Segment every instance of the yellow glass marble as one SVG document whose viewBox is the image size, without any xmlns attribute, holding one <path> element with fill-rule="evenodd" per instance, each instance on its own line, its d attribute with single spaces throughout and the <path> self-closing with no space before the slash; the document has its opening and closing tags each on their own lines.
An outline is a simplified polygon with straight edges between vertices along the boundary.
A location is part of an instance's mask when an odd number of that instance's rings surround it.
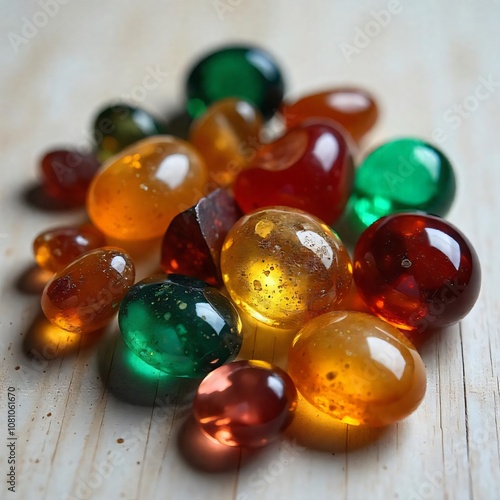
<svg viewBox="0 0 500 500">
<path fill-rule="evenodd" d="M 205 159 L 211 180 L 222 186 L 226 186 L 232 183 L 239 172 L 255 157 L 255 153 L 259 146 L 259 133 L 263 123 L 263 117 L 258 110 L 246 101 L 235 98 L 227 98 L 212 104 L 201 117 L 194 121 L 190 131 L 190 140 L 197 148 Z"/>
<path fill-rule="evenodd" d="M 161 237 L 174 217 L 194 204 L 207 193 L 208 175 L 204 160 L 192 145 L 185 141 L 171 136 L 155 136 L 137 142 L 106 162 L 93 180 L 89 189 L 87 201 L 87 210 L 94 224 L 106 235 L 121 240 L 145 240 Z"/>
<path fill-rule="evenodd" d="M 380 427 L 394 423 L 406 417 L 416 409 L 424 397 L 426 388 L 425 365 L 412 343 L 394 327 L 374 316 L 360 312 L 335 311 L 315 318 L 302 328 L 295 338 L 289 353 L 288 371 L 300 393 L 314 406 L 347 424 Z"/>
<path fill-rule="evenodd" d="M 348 254 L 343 244 L 330 228 L 319 219 L 301 210 L 284 207 L 274 207 L 256 211 L 241 218 L 228 233 L 221 252 L 221 269 L 224 282 L 231 297 L 237 306 L 255 319 L 273 327 L 298 330 L 304 323 L 316 316 L 335 309 L 342 298 L 348 294 L 352 283 L 352 265 Z"/>
</svg>

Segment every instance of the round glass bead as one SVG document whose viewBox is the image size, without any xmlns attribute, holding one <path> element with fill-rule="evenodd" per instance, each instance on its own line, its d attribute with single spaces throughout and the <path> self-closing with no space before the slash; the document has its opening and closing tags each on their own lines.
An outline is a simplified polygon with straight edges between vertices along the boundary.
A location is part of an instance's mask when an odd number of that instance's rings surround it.
<svg viewBox="0 0 500 500">
<path fill-rule="evenodd" d="M 51 278 L 46 285 L 41 297 L 41 307 L 47 318 L 54 324 L 65 330 L 78 333 L 87 333 L 101 328 L 107 325 L 116 313 L 120 302 L 134 282 L 135 276 L 135 269 L 131 258 L 120 249 L 111 247 L 104 247 L 85 253 Z"/>
<path fill-rule="evenodd" d="M 478 298 L 481 280 L 480 264 L 474 248 L 463 234 L 447 221 L 438 217 L 422 214 L 401 213 L 384 217 L 373 224 L 361 235 L 354 252 L 354 278 L 358 292 L 369 308 L 377 315 L 401 329 L 422 332 L 428 329 L 452 325 L 468 314 Z"/>
<path fill-rule="evenodd" d="M 259 133 L 263 123 L 263 118 L 260 112 L 246 101 L 233 98 L 226 98 L 211 105 L 204 114 L 199 117 L 193 124 L 190 131 L 190 140 L 203 156 L 208 168 L 210 178 L 220 186 L 226 186 L 232 183 L 237 175 L 255 155 L 255 151 L 260 147 Z"/>
<path fill-rule="evenodd" d="M 292 128 L 311 118 L 322 118 L 331 119 L 342 126 L 356 142 L 360 141 L 365 134 L 371 130 L 378 118 L 378 109 L 374 99 L 366 90 L 355 88 L 338 88 L 305 96 L 290 104 L 285 104 L 281 109 L 287 128 Z"/>
<path fill-rule="evenodd" d="M 179 213 L 192 206 L 202 197 L 207 188 L 208 178 L 207 170 L 203 159 L 193 146 L 187 142 L 171 136 L 155 136 L 136 143 L 123 151 L 104 164 L 102 169 L 95 177 L 90 187 L 87 200 L 87 211 L 95 226 L 107 235 L 122 240 L 143 240 L 161 237 L 174 217 Z"/>
<path fill-rule="evenodd" d="M 409 340 L 394 327 L 374 316 L 360 312 L 335 311 L 315 318 L 302 328 L 295 338 L 289 353 L 288 371 L 298 390 L 312 405 L 347 424 L 377 427 L 388 425 L 404 418 L 416 409 L 424 397 L 426 388 L 425 366 L 420 356 Z"/>
<path fill-rule="evenodd" d="M 419 139 L 405 138 L 387 142 L 370 153 L 355 172 L 354 192 L 350 202 L 350 210 L 364 228 L 383 216 L 402 211 L 417 210 L 441 216 L 445 216 L 453 201 L 456 187 L 453 169 L 448 159 L 435 147 Z"/>
<path fill-rule="evenodd" d="M 94 124 L 94 137 L 96 144 L 96 154 L 100 161 L 103 162 L 112 156 L 118 153 L 128 146 L 147 137 L 161 134 L 164 132 L 164 128 L 153 116 L 143 109 L 124 104 L 117 104 L 105 108 L 96 116 Z"/>
<path fill-rule="evenodd" d="M 341 215 L 351 194 L 354 174 L 354 167 L 350 151 L 343 134 L 339 130 L 328 124 L 315 123 L 301 126 L 287 132 L 284 136 L 273 142 L 262 146 L 246 169 L 239 174 L 234 184 L 235 199 L 245 213 L 260 208 L 271 206 L 288 206 L 309 212 L 330 225 Z"/>
<path fill-rule="evenodd" d="M 39 234 L 35 239 L 33 243 L 33 248 L 35 259 L 40 267 L 53 272 L 57 272 L 63 269 L 81 255 L 91 250 L 105 246 L 105 237 L 90 224 L 86 224 L 80 227 L 63 227 L 47 230 Z"/>
<path fill-rule="evenodd" d="M 236 305 L 261 322 L 279 328 L 297 328 L 313 317 L 335 308 L 343 297 L 348 294 L 352 281 L 351 275 L 352 267 L 348 253 L 340 240 L 327 225 L 315 217 L 302 211 L 285 207 L 274 207 L 253 212 L 241 218 L 228 233 L 221 252 L 221 269 L 224 282 L 229 293 Z"/>
<path fill-rule="evenodd" d="M 271 55 L 260 49 L 249 47 L 228 47 L 210 53 L 196 63 L 189 73 L 187 84 L 187 106 L 189 114 L 194 117 L 202 115 L 209 106 L 216 101 L 228 97 L 235 97 L 248 101 L 258 108 L 265 118 L 269 118 L 279 107 L 283 98 L 284 90 L 284 83 L 280 70 Z"/>
<path fill-rule="evenodd" d="M 119 325 L 124 341 L 132 351 L 144 361 L 159 370 L 179 378 L 199 378 L 232 359 L 238 354 L 242 342 L 241 331 L 242 326 L 238 313 L 229 300 L 216 289 L 199 280 L 181 275 L 162 275 L 148 278 L 134 285 L 121 303 L 119 315 Z"/>
<path fill-rule="evenodd" d="M 297 403 L 297 394 L 293 383 L 288 374 L 279 368 L 265 361 L 246 360 L 227 364 L 210 373 L 200 384 L 194 400 L 194 416 L 203 431 L 210 437 L 226 445 L 248 447 L 261 447 L 276 439 L 291 423 Z"/>
</svg>

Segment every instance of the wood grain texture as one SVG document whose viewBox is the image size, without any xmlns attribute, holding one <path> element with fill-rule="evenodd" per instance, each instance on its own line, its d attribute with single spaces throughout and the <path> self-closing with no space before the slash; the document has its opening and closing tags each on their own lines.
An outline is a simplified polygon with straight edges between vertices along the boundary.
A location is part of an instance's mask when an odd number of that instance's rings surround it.
<svg viewBox="0 0 500 500">
<path fill-rule="evenodd" d="M 497 499 L 500 494 L 499 383 L 500 365 L 499 218 L 500 149 L 498 145 L 500 106 L 500 2 L 491 0 L 396 1 L 302 1 L 201 0 L 197 2 L 144 0 L 139 2 L 52 0 L 51 16 L 41 15 L 43 1 L 27 0 L 20 2 L 1 1 L 0 39 L 1 165 L 0 200 L 0 348 L 2 353 L 0 403 L 0 475 L 6 475 L 7 387 L 15 387 L 17 398 L 17 492 L 11 494 L 2 478 L 0 497 L 26 499 L 264 499 Z M 33 324 L 39 313 L 39 295 L 27 291 L 27 273 L 32 268 L 31 243 L 36 233 L 47 226 L 80 221 L 84 214 L 37 210 L 25 199 L 37 178 L 37 160 L 43 151 L 55 145 L 88 144 L 90 121 L 99 106 L 118 97 L 132 99 L 158 115 L 174 112 L 182 102 L 184 74 L 192 60 L 213 46 L 234 41 L 258 43 L 274 53 L 285 69 L 290 96 L 347 82 L 366 87 L 379 98 L 382 119 L 363 146 L 363 151 L 392 136 L 413 135 L 436 140 L 455 165 L 458 179 L 458 196 L 449 218 L 469 236 L 482 261 L 483 285 L 479 302 L 464 322 L 433 337 L 420 349 L 428 370 L 428 391 L 422 406 L 407 421 L 378 432 L 332 424 L 317 412 L 301 411 L 288 438 L 256 454 L 221 449 L 205 450 L 188 419 L 191 387 L 156 378 L 137 380 L 130 372 L 115 327 L 100 341 L 37 335 Z M 282 363 L 289 337 L 248 329 L 244 353 Z M 342 49 L 368 28 L 370 36 L 364 47 L 347 59 Z M 141 88 L 145 75 L 159 66 L 158 86 L 145 92 Z M 374 25 L 374 12 L 397 6 L 386 26 Z M 483 81 L 489 81 L 487 95 L 477 102 L 471 97 Z M 26 19 L 39 25 L 26 34 Z M 465 106 L 462 117 L 453 106 Z"/>
</svg>

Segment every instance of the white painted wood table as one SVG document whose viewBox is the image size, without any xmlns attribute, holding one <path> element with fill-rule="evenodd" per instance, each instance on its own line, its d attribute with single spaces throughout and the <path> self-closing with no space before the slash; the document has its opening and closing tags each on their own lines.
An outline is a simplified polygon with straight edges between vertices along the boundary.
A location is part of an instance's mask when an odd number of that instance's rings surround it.
<svg viewBox="0 0 500 500">
<path fill-rule="evenodd" d="M 491 0 L 395 1 L 302 1 L 200 0 L 196 2 L 144 0 L 140 2 L 48 0 L 1 1 L 0 60 L 1 140 L 0 200 L 0 346 L 2 354 L 0 404 L 0 498 L 10 499 L 299 499 L 500 499 L 499 404 L 500 344 L 499 200 L 500 174 L 499 118 L 500 114 L 500 2 Z M 287 439 L 253 456 L 208 449 L 186 420 L 189 413 L 189 387 L 178 388 L 153 377 L 133 378 L 114 329 L 100 341 L 61 338 L 33 325 L 39 313 L 39 296 L 33 283 L 31 243 L 35 234 L 47 226 L 81 221 L 83 212 L 61 212 L 35 209 L 33 202 L 39 154 L 55 145 L 88 144 L 90 123 L 96 108 L 118 97 L 131 100 L 160 115 L 177 110 L 182 101 L 185 72 L 193 59 L 210 48 L 235 41 L 256 43 L 273 51 L 286 72 L 290 96 L 347 82 L 368 88 L 379 98 L 382 119 L 363 145 L 363 151 L 393 136 L 414 135 L 435 141 L 454 162 L 458 178 L 458 194 L 449 218 L 470 237 L 482 261 L 483 285 L 479 302 L 464 322 L 433 337 L 421 350 L 428 372 L 428 392 L 422 405 L 409 419 L 380 433 L 330 424 L 321 415 L 301 413 Z M 282 360 L 287 340 L 249 331 L 244 349 L 253 356 Z M 15 441 L 8 440 L 8 392 L 15 393 Z M 11 442 L 15 442 L 15 493 L 7 490 L 8 460 Z M 144 89 L 144 77 L 156 71 L 156 84 Z"/>
</svg>

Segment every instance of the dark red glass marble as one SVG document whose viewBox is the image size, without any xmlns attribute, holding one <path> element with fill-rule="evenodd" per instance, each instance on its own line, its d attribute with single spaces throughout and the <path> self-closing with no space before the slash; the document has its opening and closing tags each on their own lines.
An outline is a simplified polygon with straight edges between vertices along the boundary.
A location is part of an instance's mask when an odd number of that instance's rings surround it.
<svg viewBox="0 0 500 500">
<path fill-rule="evenodd" d="M 202 199 L 193 207 L 177 215 L 170 224 L 163 239 L 161 257 L 161 267 L 166 272 L 186 275 L 200 279 L 212 285 L 222 285 L 219 262 L 221 249 L 227 233 L 235 223 L 243 214 L 231 196 L 224 189 L 217 189 Z"/>
<path fill-rule="evenodd" d="M 76 151 L 66 150 L 55 150 L 46 154 L 41 161 L 42 180 L 44 189 L 49 196 L 56 200 L 61 201 L 69 205 L 76 206 L 84 205 L 88 188 L 92 179 L 101 165 L 93 154 L 82 154 Z"/>
<path fill-rule="evenodd" d="M 291 130 L 278 140 L 262 147 L 248 168 L 239 174 L 233 187 L 236 201 L 245 213 L 260 208 L 271 206 L 285 206 L 301 209 L 318 217 L 328 224 L 332 224 L 342 213 L 352 190 L 354 171 L 353 163 L 347 142 L 342 133 L 332 125 L 325 123 L 316 123 L 300 126 Z"/>
<path fill-rule="evenodd" d="M 362 234 L 355 248 L 353 276 L 359 293 L 369 308 L 381 318 L 401 329 L 422 332 L 428 329 L 448 326 L 456 323 L 466 316 L 476 302 L 480 291 L 481 275 L 479 260 L 472 245 L 460 231 L 448 222 L 438 217 L 417 213 L 401 213 L 383 217 L 373 224 Z"/>
<path fill-rule="evenodd" d="M 194 416 L 203 431 L 210 437 L 228 446 L 261 447 L 276 439 L 291 423 L 297 403 L 297 392 L 289 375 L 279 368 L 265 361 L 245 360 L 221 366 L 209 374 L 201 383 L 194 399 Z"/>
</svg>

